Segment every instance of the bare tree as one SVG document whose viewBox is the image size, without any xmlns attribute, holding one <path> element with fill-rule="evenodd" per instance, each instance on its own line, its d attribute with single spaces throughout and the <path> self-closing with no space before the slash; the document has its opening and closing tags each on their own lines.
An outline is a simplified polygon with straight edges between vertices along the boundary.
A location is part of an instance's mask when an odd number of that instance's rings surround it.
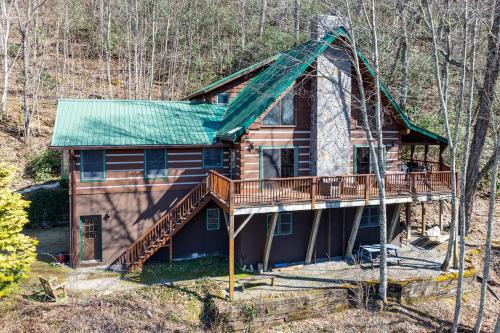
<svg viewBox="0 0 500 333">
<path fill-rule="evenodd" d="M 297 40 L 299 39 L 300 27 L 300 8 L 301 4 L 300 0 L 294 0 L 294 29 L 295 39 Z"/>
<path fill-rule="evenodd" d="M 408 46 L 408 40 L 407 25 L 406 12 L 407 0 L 398 0 L 397 4 L 400 20 L 401 18 L 401 26 L 400 31 L 401 37 L 401 58 L 402 62 L 401 75 L 400 98 L 400 106 L 403 110 L 406 108 L 406 104 L 408 93 L 408 87 L 409 83 L 408 76 L 409 61 L 408 54 L 409 53 Z"/>
<path fill-rule="evenodd" d="M 1 0 L 0 3 L 1 9 L 0 32 L 0 43 L 2 59 L 3 87 L 1 101 L 1 111 L 0 118 L 5 116 L 7 110 L 7 106 L 8 102 L 7 99 L 8 95 L 9 79 L 10 70 L 9 65 L 9 55 L 8 53 L 10 28 L 11 24 L 11 18 L 13 7 L 13 1 Z"/>
<path fill-rule="evenodd" d="M 496 146 L 493 166 L 491 170 L 491 175 L 489 199 L 486 242 L 485 247 L 485 253 L 483 271 L 483 276 L 481 286 L 480 299 L 480 303 L 478 311 L 477 320 L 475 326 L 475 332 L 480 333 L 484 315 L 484 311 L 486 303 L 486 299 L 491 261 L 491 252 L 493 233 L 493 224 L 495 219 L 496 192 L 497 188 L 499 163 L 500 159 L 500 134 L 495 130 L 496 142 Z"/>
<path fill-rule="evenodd" d="M 477 16 L 477 0 L 472 27 L 471 46 L 471 53 L 469 57 L 469 61 L 468 98 L 468 102 L 464 128 L 465 126 L 465 134 L 463 140 L 463 148 L 461 168 L 460 188 L 461 188 L 460 194 L 459 215 L 460 237 L 459 273 L 454 316 L 452 327 L 452 332 L 456 332 L 458 329 L 461 311 L 463 290 L 463 285 L 465 258 L 465 230 L 466 226 L 465 197 L 465 185 L 467 181 L 466 177 L 467 163 L 470 152 L 470 135 L 471 131 L 474 88 L 475 61 L 476 49 Z M 467 43 L 468 9 L 468 4 L 466 0 L 463 22 L 464 39 L 463 46 L 467 48 Z M 464 70 L 463 78 L 465 79 L 465 59 L 464 57 L 463 72 Z"/>
<path fill-rule="evenodd" d="M 487 133 L 489 127 L 492 114 L 496 91 L 495 89 L 500 69 L 500 0 L 494 0 L 492 3 L 492 18 L 488 36 L 488 48 L 485 54 L 486 66 L 482 85 L 478 89 L 479 104 L 473 131 L 473 135 L 471 145 L 471 152 L 468 163 L 467 174 L 467 182 L 465 187 L 467 222 L 467 230 L 469 228 L 473 205 L 473 199 L 479 183 L 482 177 L 492 165 L 491 161 L 485 165 L 484 169 L 480 171 L 480 164 Z"/>
<path fill-rule="evenodd" d="M 18 0 L 15 0 L 15 9 L 17 14 L 18 30 L 21 36 L 21 42 L 23 61 L 22 67 L 23 73 L 23 95 L 21 111 L 23 116 L 24 140 L 28 141 L 31 134 L 30 130 L 31 126 L 31 117 L 32 113 L 28 104 L 29 86 L 29 65 L 30 54 L 28 37 L 30 37 L 30 26 L 37 10 L 47 1 L 45 0 L 29 0 L 24 9 L 23 13 L 21 13 Z"/>
<path fill-rule="evenodd" d="M 384 161 L 383 128 L 383 121 L 382 106 L 380 92 L 380 80 L 377 27 L 375 1 L 371 0 L 369 14 L 365 8 L 365 15 L 370 28 L 372 39 L 372 45 L 373 67 L 375 75 L 374 80 L 375 112 L 374 116 L 375 122 L 373 125 L 369 120 L 369 113 L 368 100 L 364 86 L 364 82 L 362 74 L 359 60 L 356 36 L 351 27 L 351 33 L 352 53 L 357 82 L 359 87 L 360 99 L 360 109 L 363 122 L 363 127 L 369 144 L 370 156 L 377 156 L 372 160 L 377 182 L 378 190 L 380 217 L 379 225 L 380 231 L 380 240 L 381 248 L 379 288 L 378 295 L 382 302 L 382 304 L 386 304 L 387 286 L 387 224 L 385 194 L 385 168 Z M 346 2 L 347 11 L 350 23 L 353 23 L 349 2 Z M 375 137 L 372 131 L 372 126 L 374 127 Z"/>
<path fill-rule="evenodd" d="M 266 15 L 267 9 L 267 0 L 261 0 L 261 9 L 259 23 L 259 37 L 262 37 L 264 32 L 264 28 Z"/>
</svg>

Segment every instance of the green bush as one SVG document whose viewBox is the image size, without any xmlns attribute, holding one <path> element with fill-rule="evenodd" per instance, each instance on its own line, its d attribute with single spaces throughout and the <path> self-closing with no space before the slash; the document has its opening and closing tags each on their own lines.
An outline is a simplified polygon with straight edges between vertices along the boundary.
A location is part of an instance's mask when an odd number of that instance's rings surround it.
<svg viewBox="0 0 500 333">
<path fill-rule="evenodd" d="M 35 190 L 24 195 L 28 201 L 32 201 L 28 209 L 29 227 L 48 227 L 55 226 L 68 221 L 69 219 L 69 199 L 68 190 L 64 188 L 58 188 L 54 189 L 43 189 Z"/>
<path fill-rule="evenodd" d="M 36 181 L 46 181 L 52 179 L 60 174 L 61 168 L 61 151 L 43 150 L 32 158 L 29 162 L 26 168 L 26 174 L 31 178 Z"/>
</svg>

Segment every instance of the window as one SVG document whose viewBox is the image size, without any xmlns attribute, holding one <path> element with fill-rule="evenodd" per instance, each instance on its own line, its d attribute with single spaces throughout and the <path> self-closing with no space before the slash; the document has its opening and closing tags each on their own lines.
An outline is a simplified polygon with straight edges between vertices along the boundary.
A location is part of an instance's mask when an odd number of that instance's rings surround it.
<svg viewBox="0 0 500 333">
<path fill-rule="evenodd" d="M 104 181 L 106 177 L 105 164 L 105 150 L 83 150 L 80 155 L 81 181 Z"/>
<path fill-rule="evenodd" d="M 294 92 L 289 92 L 279 101 L 276 104 L 270 112 L 264 117 L 263 122 L 264 125 L 274 126 L 278 126 L 282 125 L 286 126 L 295 125 L 294 97 Z"/>
<path fill-rule="evenodd" d="M 277 223 L 274 232 L 274 236 L 283 236 L 290 235 L 293 233 L 292 222 L 292 214 L 290 213 L 279 213 Z M 267 229 L 268 231 L 271 226 L 272 218 L 272 214 L 267 214 L 267 220 L 266 231 Z"/>
<path fill-rule="evenodd" d="M 166 149 L 146 149 L 144 152 L 144 160 L 145 178 L 148 179 L 163 178 L 167 177 L 167 164 Z"/>
<path fill-rule="evenodd" d="M 360 227 L 377 227 L 379 224 L 379 208 L 378 206 L 374 206 L 372 207 L 366 207 L 364 208 L 360 223 Z"/>
<path fill-rule="evenodd" d="M 221 168 L 223 165 L 223 149 L 221 148 L 204 148 L 203 151 L 203 168 Z"/>
<path fill-rule="evenodd" d="M 206 210 L 206 229 L 210 231 L 211 230 L 219 230 L 220 226 L 220 209 L 218 208 L 210 208 Z"/>
<path fill-rule="evenodd" d="M 296 153 L 294 148 L 262 148 L 261 162 L 262 172 L 262 178 L 277 178 L 292 177 L 296 176 L 296 167 L 295 163 L 296 159 Z"/>
<path fill-rule="evenodd" d="M 360 146 L 355 144 L 355 148 L 354 155 L 355 153 L 354 170 L 354 174 L 367 174 L 374 173 L 374 169 L 372 156 L 371 156 L 369 147 L 365 145 Z M 383 146 L 384 152 L 384 163 L 386 166 L 387 160 L 387 150 L 385 146 Z M 377 147 L 374 148 L 378 151 Z"/>
<path fill-rule="evenodd" d="M 218 104 L 228 104 L 230 100 L 230 94 L 228 93 L 219 93 L 218 95 L 217 93 L 216 99 Z"/>
</svg>

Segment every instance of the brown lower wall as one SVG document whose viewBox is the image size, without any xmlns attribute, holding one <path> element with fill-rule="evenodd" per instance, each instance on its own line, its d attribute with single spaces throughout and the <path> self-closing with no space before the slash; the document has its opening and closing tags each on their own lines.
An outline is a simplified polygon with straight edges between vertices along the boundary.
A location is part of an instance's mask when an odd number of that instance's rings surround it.
<svg viewBox="0 0 500 333">
<path fill-rule="evenodd" d="M 183 197 L 186 191 L 149 191 L 144 192 L 95 194 L 91 195 L 78 195 L 76 199 L 75 222 L 73 228 L 73 240 L 72 253 L 75 259 L 74 266 L 80 266 L 80 217 L 87 215 L 102 215 L 102 264 L 108 265 L 157 220 L 173 204 Z M 228 255 L 228 235 L 223 216 L 221 211 L 220 229 L 216 230 L 206 230 L 206 209 L 217 207 L 215 203 L 211 202 L 196 215 L 174 236 L 173 255 L 175 259 L 180 259 L 205 255 Z M 328 209 L 323 212 L 317 236 L 315 258 L 320 259 L 345 255 L 344 253 L 351 230 L 356 208 L 345 208 L 343 209 Z M 270 264 L 300 262 L 305 259 L 314 213 L 313 211 L 297 211 L 293 213 L 291 235 L 274 237 L 270 255 Z M 235 240 L 236 262 L 239 266 L 261 263 L 267 229 L 266 224 L 267 214 L 256 214 Z M 355 246 L 379 242 L 379 228 L 360 228 Z M 166 262 L 169 257 L 167 248 L 162 248 L 151 260 Z M 235 216 L 235 229 L 241 225 L 246 216 Z M 395 207 L 388 206 L 388 221 L 392 216 Z M 396 235 L 395 242 L 400 239 Z"/>
<path fill-rule="evenodd" d="M 74 217 L 72 228 L 72 253 L 74 257 L 74 263 L 77 267 L 80 263 L 80 217 L 88 215 L 98 215 L 102 216 L 102 264 L 110 264 L 113 259 L 122 252 L 131 244 L 146 230 L 169 208 L 172 203 L 181 198 L 187 192 L 183 191 L 149 191 L 147 192 L 109 193 L 103 194 L 81 195 L 76 196 Z"/>
</svg>

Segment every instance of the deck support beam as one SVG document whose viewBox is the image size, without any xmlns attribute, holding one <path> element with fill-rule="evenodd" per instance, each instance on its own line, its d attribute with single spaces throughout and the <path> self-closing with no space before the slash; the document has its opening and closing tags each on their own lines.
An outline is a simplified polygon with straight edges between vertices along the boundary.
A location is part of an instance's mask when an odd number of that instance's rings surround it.
<svg viewBox="0 0 500 333">
<path fill-rule="evenodd" d="M 426 232 L 426 209 L 425 202 L 422 202 L 421 205 L 421 216 L 422 220 L 421 222 L 422 236 L 424 236 Z"/>
<path fill-rule="evenodd" d="M 365 207 L 363 206 L 359 206 L 356 211 L 354 222 L 352 227 L 349 239 L 346 251 L 346 257 L 348 258 L 352 256 L 352 252 L 354 247 L 354 245 L 358 232 L 361 219 L 362 215 L 363 212 Z"/>
<path fill-rule="evenodd" d="M 439 228 L 442 233 L 443 230 L 443 200 L 439 200 Z"/>
<path fill-rule="evenodd" d="M 242 230 L 249 222 L 251 219 L 255 214 L 256 213 L 251 213 L 243 222 L 235 232 L 234 234 L 234 238 L 238 237 L 237 236 Z"/>
<path fill-rule="evenodd" d="M 275 230 L 276 227 L 279 214 L 280 213 L 276 212 L 272 214 L 271 220 L 271 224 L 268 228 L 267 236 L 264 249 L 263 258 L 263 269 L 264 273 L 268 269 L 269 257 Z"/>
<path fill-rule="evenodd" d="M 229 296 L 230 300 L 234 300 L 234 259 L 235 255 L 234 250 L 234 214 L 229 215 L 229 231 L 228 229 L 229 235 Z"/>
<path fill-rule="evenodd" d="M 322 215 L 323 209 L 317 209 L 319 210 L 315 210 L 314 218 L 310 235 L 309 244 L 307 250 L 305 262 L 306 264 L 310 264 L 312 259 L 312 257 L 315 246 L 317 235 L 318 230 Z"/>
<path fill-rule="evenodd" d="M 400 213 L 401 209 L 403 204 L 399 203 L 401 204 L 396 204 L 394 212 L 391 220 L 388 240 L 388 243 L 391 243 L 393 239 L 397 224 L 398 224 Z"/>
<path fill-rule="evenodd" d="M 411 204 L 409 203 L 404 204 L 406 205 L 405 210 L 406 208 L 406 224 L 407 238 L 407 242 L 409 243 L 412 236 L 411 225 Z"/>
</svg>

